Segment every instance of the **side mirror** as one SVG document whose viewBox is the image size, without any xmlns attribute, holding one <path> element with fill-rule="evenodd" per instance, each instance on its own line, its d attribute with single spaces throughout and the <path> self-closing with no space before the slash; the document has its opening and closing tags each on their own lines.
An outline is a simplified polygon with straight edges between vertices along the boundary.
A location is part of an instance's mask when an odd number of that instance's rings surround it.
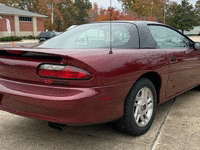
<svg viewBox="0 0 200 150">
<path fill-rule="evenodd" d="M 200 50 L 200 43 L 199 42 L 195 42 L 194 44 L 194 48 L 197 50 Z"/>
</svg>

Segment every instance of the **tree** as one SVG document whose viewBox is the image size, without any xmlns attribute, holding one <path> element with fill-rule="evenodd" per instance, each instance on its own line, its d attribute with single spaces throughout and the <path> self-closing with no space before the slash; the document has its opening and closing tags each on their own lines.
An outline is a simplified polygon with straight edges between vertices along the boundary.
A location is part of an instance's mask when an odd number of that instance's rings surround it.
<svg viewBox="0 0 200 150">
<path fill-rule="evenodd" d="M 75 18 L 77 14 L 76 9 L 77 9 L 74 4 L 72 0 L 57 0 L 57 2 L 54 0 L 52 1 L 54 1 L 53 6 L 54 4 L 53 8 L 54 14 L 54 22 L 53 29 L 57 31 L 64 31 L 70 26 L 76 24 Z M 50 20 L 50 15 L 49 18 Z M 49 25 L 51 25 L 50 23 Z"/>
<path fill-rule="evenodd" d="M 2 3 L 6 4 L 6 5 L 18 8 L 23 10 L 27 10 L 31 12 L 42 14 L 47 16 L 47 18 L 45 18 L 44 23 L 45 29 L 52 30 L 60 31 L 64 31 L 70 26 L 76 23 L 77 9 L 74 4 L 73 0 L 2 0 Z M 53 4 L 54 19 L 53 26 L 51 22 L 52 5 Z"/>
<path fill-rule="evenodd" d="M 122 16 L 122 15 L 118 10 L 114 10 L 116 9 L 112 7 L 108 7 L 106 11 L 106 9 L 101 9 L 99 17 L 99 19 L 97 20 L 101 21 L 105 21 L 108 20 L 106 21 L 113 20 L 121 20 Z"/>
<path fill-rule="evenodd" d="M 162 0 L 117 0 L 123 3 L 122 4 L 123 9 L 127 12 L 131 12 L 135 14 L 133 15 L 137 15 L 137 18 L 141 18 L 143 20 L 152 20 L 162 22 L 163 20 L 163 4 Z"/>
<path fill-rule="evenodd" d="M 188 31 L 192 30 L 194 27 L 195 26 L 199 25 L 198 20 L 198 16 L 195 10 L 191 4 L 189 4 L 188 0 L 182 0 L 181 4 L 171 6 L 168 11 L 167 14 L 167 24 L 168 24 L 173 27 L 177 29 L 180 29 L 183 34 L 185 30 Z"/>
<path fill-rule="evenodd" d="M 94 3 L 92 8 L 88 11 L 90 18 L 90 22 L 101 21 L 119 20 L 137 20 L 139 19 L 132 14 L 134 13 L 128 12 L 129 13 L 121 12 L 112 7 L 108 7 L 107 9 L 100 8 L 99 10 L 99 8 L 97 4 L 98 3 Z"/>
<path fill-rule="evenodd" d="M 150 11 L 148 7 L 149 7 L 149 5 L 148 1 L 135 0 L 135 4 L 134 2 L 130 7 L 130 9 L 136 13 L 137 13 L 137 14 L 139 18 L 142 17 L 143 19 L 143 17 L 148 15 L 149 11 Z"/>
<path fill-rule="evenodd" d="M 76 24 L 80 25 L 78 24 L 83 24 L 89 22 L 89 17 L 88 12 L 89 10 L 92 6 L 89 0 L 75 0 L 74 3 L 75 7 L 77 7 L 77 11 L 76 22 Z"/>
<path fill-rule="evenodd" d="M 118 2 L 122 2 L 122 7 L 125 12 L 129 12 L 130 8 L 132 5 L 133 4 L 135 3 L 135 0 L 118 0 Z"/>
<path fill-rule="evenodd" d="M 195 9 L 198 15 L 200 15 L 200 0 L 198 0 L 195 5 Z"/>
<path fill-rule="evenodd" d="M 17 8 L 18 8 L 18 2 L 19 4 L 20 0 L 1 0 L 1 3 L 6 4 L 4 5 L 11 6 Z"/>
<path fill-rule="evenodd" d="M 197 2 L 196 1 L 195 10 L 198 16 L 199 23 L 200 25 L 200 0 L 199 0 Z"/>
<path fill-rule="evenodd" d="M 89 14 L 90 22 L 94 22 L 98 21 L 99 14 L 99 10 L 100 11 L 97 3 L 95 2 L 93 5 L 93 7 L 89 9 L 88 14 Z"/>
</svg>

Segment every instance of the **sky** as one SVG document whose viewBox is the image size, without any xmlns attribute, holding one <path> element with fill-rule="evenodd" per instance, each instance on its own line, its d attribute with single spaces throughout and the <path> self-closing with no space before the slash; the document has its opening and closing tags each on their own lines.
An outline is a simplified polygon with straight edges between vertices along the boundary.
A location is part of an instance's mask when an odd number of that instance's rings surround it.
<svg viewBox="0 0 200 150">
<path fill-rule="evenodd" d="M 95 3 L 93 2 L 97 2 L 97 3 L 99 6 L 100 7 L 106 8 L 110 6 L 110 0 L 90 0 L 90 2 Z M 112 7 L 116 8 L 121 9 L 121 3 L 118 2 L 118 0 L 111 0 L 111 3 Z M 193 5 L 194 7 L 195 5 L 197 0 L 189 0 L 189 3 Z M 181 0 L 171 0 L 179 3 L 181 3 Z"/>
<path fill-rule="evenodd" d="M 193 5 L 194 7 L 195 5 L 197 1 L 198 0 L 189 0 L 189 3 Z M 180 5 L 181 1 L 181 0 L 172 0 L 178 2 Z"/>
<path fill-rule="evenodd" d="M 110 0 L 90 0 L 90 2 L 95 3 L 93 2 L 97 2 L 98 6 L 101 7 L 106 8 L 110 6 Z M 118 0 L 111 0 L 111 3 L 112 7 L 120 9 L 121 7 L 121 3 L 118 2 Z"/>
</svg>

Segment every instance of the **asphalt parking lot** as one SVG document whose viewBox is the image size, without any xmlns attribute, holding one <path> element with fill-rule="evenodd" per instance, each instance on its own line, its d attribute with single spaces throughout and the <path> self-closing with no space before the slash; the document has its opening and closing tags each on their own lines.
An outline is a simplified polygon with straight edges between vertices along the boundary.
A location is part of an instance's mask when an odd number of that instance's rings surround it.
<svg viewBox="0 0 200 150">
<path fill-rule="evenodd" d="M 0 150 L 200 150 L 200 141 L 199 143 L 200 135 L 200 87 L 189 91 L 179 96 L 175 100 L 171 100 L 159 106 L 158 106 L 155 119 L 153 125 L 147 133 L 141 136 L 135 137 L 120 132 L 107 124 L 103 124 L 87 126 L 80 126 L 72 127 L 66 126 L 62 132 L 48 127 L 47 122 L 14 115 L 0 110 Z"/>
</svg>

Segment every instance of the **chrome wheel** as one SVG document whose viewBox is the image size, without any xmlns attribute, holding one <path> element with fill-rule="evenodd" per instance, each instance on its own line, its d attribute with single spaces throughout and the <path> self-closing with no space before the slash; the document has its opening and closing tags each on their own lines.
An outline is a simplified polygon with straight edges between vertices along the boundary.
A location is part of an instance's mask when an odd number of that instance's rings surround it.
<svg viewBox="0 0 200 150">
<path fill-rule="evenodd" d="M 139 127 L 143 127 L 147 125 L 150 120 L 152 116 L 154 103 L 153 99 L 153 95 L 152 91 L 148 88 L 146 87 L 144 87 L 137 93 L 133 109 L 134 113 L 134 119 L 136 123 Z"/>
</svg>

